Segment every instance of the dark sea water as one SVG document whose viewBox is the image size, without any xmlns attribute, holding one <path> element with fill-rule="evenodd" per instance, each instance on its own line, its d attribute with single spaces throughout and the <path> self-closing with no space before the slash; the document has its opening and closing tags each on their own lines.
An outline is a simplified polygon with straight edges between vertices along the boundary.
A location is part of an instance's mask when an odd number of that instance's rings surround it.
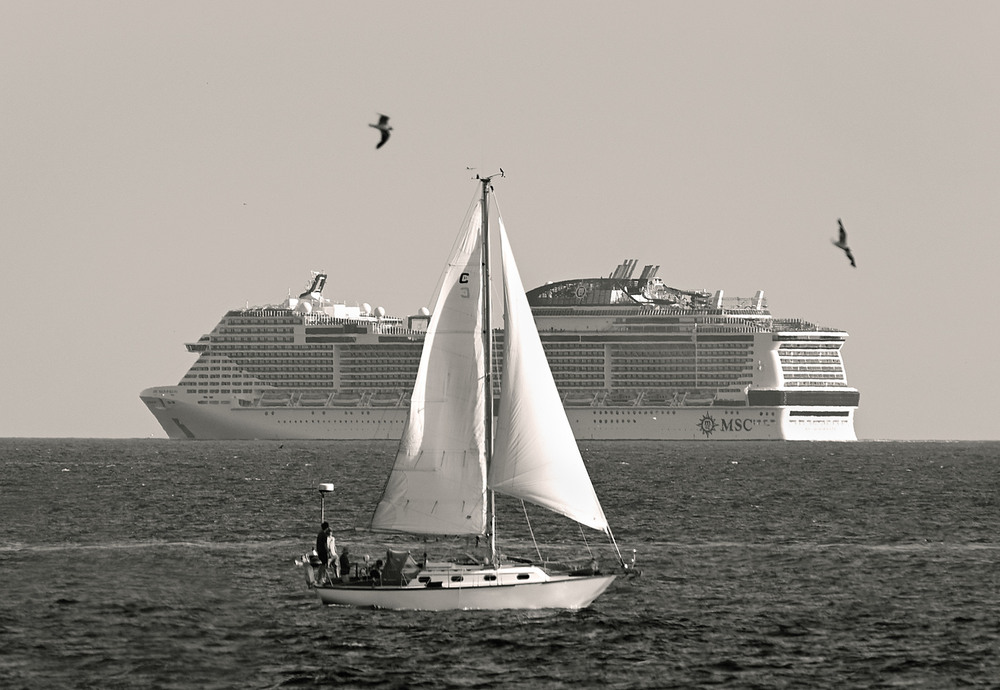
<svg viewBox="0 0 1000 690">
<path fill-rule="evenodd" d="M 319 482 L 337 484 L 325 510 L 340 544 L 377 558 L 385 543 L 354 528 L 370 514 L 394 453 L 394 443 L 308 442 L 186 442 L 159 440 L 0 440 L 0 688 L 265 688 L 288 687 L 501 688 L 881 687 L 934 688 L 1000 687 L 1000 443 L 589 443 L 583 453 L 623 551 L 636 550 L 642 578 L 618 581 L 587 610 L 576 612 L 392 612 L 321 607 L 292 561 L 310 548 L 319 524 Z M 533 513 L 535 536 L 552 544 L 551 557 L 567 558 L 576 550 L 577 529 Z M 534 554 L 518 507 L 500 526 L 508 554 Z M 432 553 L 475 548 L 459 541 L 419 543 L 396 538 L 396 544 Z"/>
</svg>

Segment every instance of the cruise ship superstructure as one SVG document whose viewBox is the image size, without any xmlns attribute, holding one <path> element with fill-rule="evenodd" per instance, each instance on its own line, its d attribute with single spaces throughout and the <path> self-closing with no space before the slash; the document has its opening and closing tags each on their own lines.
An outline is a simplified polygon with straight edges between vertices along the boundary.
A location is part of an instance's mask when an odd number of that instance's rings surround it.
<svg viewBox="0 0 1000 690">
<path fill-rule="evenodd" d="M 860 391 L 848 385 L 841 350 L 848 333 L 793 319 L 777 319 L 769 313 L 762 291 L 747 299 L 668 287 L 657 275 L 657 266 L 645 266 L 636 278 L 637 261 L 628 260 L 607 277 L 550 282 L 527 293 L 549 363 L 577 439 L 736 440 L 855 440 L 854 419 Z M 212 332 L 186 347 L 199 358 L 178 385 L 145 389 L 140 396 L 171 439 L 397 439 L 402 431 L 430 314 L 425 309 L 406 319 L 386 315 L 382 309 L 333 303 L 322 295 L 327 275 L 318 273 L 305 292 L 280 304 L 229 311 Z M 495 347 L 502 347 L 502 332 Z"/>
</svg>

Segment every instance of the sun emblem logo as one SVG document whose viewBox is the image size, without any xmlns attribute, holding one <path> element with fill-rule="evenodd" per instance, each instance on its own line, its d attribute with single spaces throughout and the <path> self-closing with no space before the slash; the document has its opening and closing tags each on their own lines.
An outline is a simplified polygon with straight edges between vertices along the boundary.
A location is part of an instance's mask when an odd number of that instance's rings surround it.
<svg viewBox="0 0 1000 690">
<path fill-rule="evenodd" d="M 716 430 L 716 422 L 710 414 L 704 414 L 697 424 L 699 429 L 706 437 L 710 437 L 712 433 Z"/>
</svg>

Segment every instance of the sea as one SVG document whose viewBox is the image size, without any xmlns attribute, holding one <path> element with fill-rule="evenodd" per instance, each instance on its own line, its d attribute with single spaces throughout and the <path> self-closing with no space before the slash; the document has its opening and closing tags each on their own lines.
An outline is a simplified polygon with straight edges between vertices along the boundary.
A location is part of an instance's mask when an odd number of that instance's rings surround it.
<svg viewBox="0 0 1000 690">
<path fill-rule="evenodd" d="M 581 450 L 623 556 L 641 575 L 620 578 L 585 611 L 399 612 L 322 606 L 296 561 L 311 549 L 322 517 L 330 522 L 339 546 L 347 545 L 356 560 L 378 558 L 389 546 L 434 556 L 485 549 L 469 538 L 426 540 L 411 536 L 374 534 L 364 529 L 394 457 L 393 442 L 213 442 L 160 440 L 2 439 L 0 451 L 0 687 L 5 688 L 766 688 L 1000 688 L 1000 442 L 733 443 L 729 442 L 582 442 Z M 529 509 L 501 499 L 497 536 L 505 555 L 566 561 L 582 553 L 610 567 L 618 556 L 603 535 Z M 333 493 L 320 495 L 319 483 L 335 483 Z"/>
</svg>

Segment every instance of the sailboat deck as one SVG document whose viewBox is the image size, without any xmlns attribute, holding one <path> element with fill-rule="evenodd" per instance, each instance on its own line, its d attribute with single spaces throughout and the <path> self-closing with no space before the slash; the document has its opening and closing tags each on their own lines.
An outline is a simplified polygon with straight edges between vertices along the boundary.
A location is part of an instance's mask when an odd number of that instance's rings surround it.
<svg viewBox="0 0 1000 690">
<path fill-rule="evenodd" d="M 411 589 L 498 586 L 548 581 L 596 574 L 592 569 L 572 573 L 566 572 L 554 573 L 533 565 L 506 565 L 495 568 L 489 566 L 467 565 L 452 563 L 433 563 L 410 577 L 404 577 L 402 581 L 386 582 L 379 578 L 366 577 L 342 582 L 335 582 L 324 587 L 329 589 L 352 588 L 358 589 L 387 588 L 413 588 Z"/>
</svg>

